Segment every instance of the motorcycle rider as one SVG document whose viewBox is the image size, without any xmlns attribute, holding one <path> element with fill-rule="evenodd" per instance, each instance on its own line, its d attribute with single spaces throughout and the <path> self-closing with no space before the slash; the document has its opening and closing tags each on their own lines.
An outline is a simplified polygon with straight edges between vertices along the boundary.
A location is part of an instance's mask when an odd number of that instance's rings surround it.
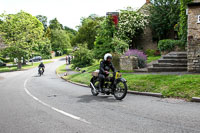
<svg viewBox="0 0 200 133">
<path fill-rule="evenodd" d="M 100 66 L 99 76 L 98 74 L 99 78 L 99 81 L 100 79 L 99 84 L 99 90 L 102 94 L 104 92 L 103 88 L 105 80 L 105 78 L 107 78 L 109 74 L 110 68 L 114 73 L 115 71 L 115 69 L 111 61 L 112 59 L 112 55 L 109 53 L 108 53 L 104 55 L 104 59 L 105 60 L 101 61 Z"/>
<path fill-rule="evenodd" d="M 41 61 L 38 67 L 38 74 L 39 72 L 40 67 L 42 69 L 42 73 L 44 73 L 44 69 L 45 67 L 42 61 Z"/>
</svg>

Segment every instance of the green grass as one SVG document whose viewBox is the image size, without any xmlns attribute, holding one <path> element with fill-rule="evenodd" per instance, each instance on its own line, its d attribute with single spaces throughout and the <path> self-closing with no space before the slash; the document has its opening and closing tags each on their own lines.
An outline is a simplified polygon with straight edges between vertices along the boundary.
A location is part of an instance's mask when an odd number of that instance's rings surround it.
<svg viewBox="0 0 200 133">
<path fill-rule="evenodd" d="M 184 98 L 185 99 L 189 100 L 193 97 L 200 97 L 200 75 L 146 75 L 128 74 L 124 74 L 122 75 L 127 81 L 128 89 L 131 90 L 142 92 L 149 92 L 162 93 L 164 97 Z M 82 73 L 84 74 L 80 74 L 70 75 L 66 77 L 63 78 L 65 78 L 72 81 L 86 84 L 88 85 L 92 76 L 91 75 L 90 73 Z"/>
<path fill-rule="evenodd" d="M 73 50 L 72 48 L 68 49 L 67 53 L 68 52 L 70 54 L 72 54 Z"/>
<path fill-rule="evenodd" d="M 147 63 L 149 63 L 155 60 L 157 60 L 161 58 L 161 56 L 148 56 L 147 59 Z"/>
<path fill-rule="evenodd" d="M 63 56 L 58 56 L 51 58 L 53 59 L 57 59 L 68 56 L 66 55 L 61 55 Z"/>
<path fill-rule="evenodd" d="M 62 65 L 56 69 L 56 72 L 59 74 L 67 72 L 66 69 L 66 64 Z"/>
<path fill-rule="evenodd" d="M 17 69 L 18 71 L 17 66 L 10 66 L 12 67 L 2 66 L 4 67 L 0 67 L 0 72 L 6 72 L 17 71 Z M 22 70 L 29 69 L 36 67 L 39 65 L 39 62 L 34 62 L 33 65 L 31 63 L 26 65 L 24 65 L 22 66 Z M 44 64 L 50 63 L 54 61 L 44 61 Z"/>
<path fill-rule="evenodd" d="M 133 73 L 135 71 L 133 70 L 120 70 L 121 73 Z"/>
<path fill-rule="evenodd" d="M 81 69 L 81 71 L 83 70 L 87 70 L 85 71 L 90 73 L 98 69 L 99 69 L 100 65 L 101 64 L 96 63 L 98 64 L 94 64 L 91 66 L 85 67 Z"/>
<path fill-rule="evenodd" d="M 84 73 L 82 74 L 83 73 L 79 74 L 69 75 L 64 77 L 65 79 L 80 83 L 82 83 L 88 85 L 89 85 L 90 81 L 90 80 L 92 77 L 91 73 Z"/>
</svg>

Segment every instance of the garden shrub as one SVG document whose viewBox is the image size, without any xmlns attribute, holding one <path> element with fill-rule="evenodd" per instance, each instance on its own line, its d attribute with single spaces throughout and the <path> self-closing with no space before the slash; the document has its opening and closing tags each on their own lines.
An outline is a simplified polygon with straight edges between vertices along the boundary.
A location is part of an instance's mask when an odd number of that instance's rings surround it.
<svg viewBox="0 0 200 133">
<path fill-rule="evenodd" d="M 156 50 L 152 49 L 147 49 L 145 52 L 147 56 L 155 56 Z"/>
<path fill-rule="evenodd" d="M 115 46 L 115 52 L 120 53 L 118 54 L 123 54 L 125 51 L 125 49 L 126 51 L 129 47 L 128 43 L 127 43 L 124 41 L 116 37 L 115 36 L 112 40 L 111 44 L 114 46 Z"/>
<path fill-rule="evenodd" d="M 93 64 L 94 62 L 94 56 L 92 52 L 93 51 L 91 51 L 86 48 L 82 46 L 80 46 L 74 53 L 73 55 L 74 57 L 72 61 L 73 66 L 72 64 L 73 69 L 74 68 L 79 67 L 81 67 L 79 68 L 89 66 Z"/>
<path fill-rule="evenodd" d="M 0 60 L 1 60 L 6 63 L 14 61 L 12 59 L 8 59 L 1 57 L 0 56 Z"/>
<path fill-rule="evenodd" d="M 136 56 L 138 59 L 138 65 L 141 69 L 142 68 L 146 67 L 146 63 L 147 57 L 143 52 L 136 49 L 130 49 L 129 51 L 125 52 L 125 56 Z"/>
<path fill-rule="evenodd" d="M 115 68 L 115 69 L 120 70 L 120 57 L 121 55 L 117 53 L 111 53 L 113 57 L 112 62 Z"/>
<path fill-rule="evenodd" d="M 110 53 L 115 51 L 115 46 L 111 43 L 113 39 L 113 36 L 116 30 L 116 29 L 115 25 L 110 17 L 106 17 L 100 24 L 100 28 L 97 30 L 97 34 L 96 39 L 94 43 L 94 54 L 96 59 L 103 59 L 103 57 L 106 53 Z"/>
<path fill-rule="evenodd" d="M 178 47 L 182 49 L 183 51 L 185 48 L 185 42 L 181 40 L 175 40 L 168 39 L 164 40 L 160 40 L 158 44 L 158 49 L 161 51 L 169 51 L 169 52 L 174 50 L 175 47 Z"/>
</svg>

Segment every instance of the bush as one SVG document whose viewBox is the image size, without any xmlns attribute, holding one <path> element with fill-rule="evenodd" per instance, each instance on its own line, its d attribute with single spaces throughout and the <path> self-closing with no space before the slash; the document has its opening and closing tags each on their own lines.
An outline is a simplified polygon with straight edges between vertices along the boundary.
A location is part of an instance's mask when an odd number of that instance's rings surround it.
<svg viewBox="0 0 200 133">
<path fill-rule="evenodd" d="M 149 56 L 160 56 L 160 51 L 158 50 L 151 49 L 147 49 L 145 52 L 146 55 Z"/>
<path fill-rule="evenodd" d="M 113 39 L 113 36 L 116 30 L 116 28 L 111 18 L 110 17 L 106 17 L 102 23 L 101 22 L 100 27 L 97 31 L 97 34 L 96 39 L 94 45 L 94 50 L 95 58 L 98 59 L 102 59 L 103 57 L 106 53 L 110 53 L 115 51 L 115 46 L 111 43 Z"/>
<path fill-rule="evenodd" d="M 130 47 L 129 46 L 125 41 L 118 39 L 120 38 L 114 37 L 112 40 L 111 44 L 114 46 L 115 46 L 115 52 L 117 52 L 119 54 L 123 54 L 125 51 L 126 50 Z"/>
<path fill-rule="evenodd" d="M 175 40 L 168 39 L 164 40 L 160 40 L 158 44 L 158 49 L 161 51 L 169 51 L 169 52 L 174 50 L 175 48 L 176 47 L 181 48 L 183 51 L 185 48 L 185 42 L 181 40 Z"/>
<path fill-rule="evenodd" d="M 72 61 L 73 66 L 72 64 L 73 69 L 74 68 L 79 67 L 81 67 L 79 68 L 89 66 L 93 64 L 94 62 L 94 56 L 92 52 L 86 48 L 81 46 L 77 51 L 75 51 L 73 55 L 74 55 L 74 57 Z"/>
<path fill-rule="evenodd" d="M 141 69 L 142 68 L 146 67 L 146 63 L 147 57 L 143 52 L 136 49 L 131 49 L 125 53 L 125 56 L 136 56 L 138 59 L 138 65 Z"/>
<path fill-rule="evenodd" d="M 147 49 L 145 52 L 147 56 L 154 56 L 156 52 L 156 50 L 151 49 Z"/>
<path fill-rule="evenodd" d="M 113 59 L 112 57 L 112 62 L 115 68 L 115 69 L 120 70 L 120 57 L 121 55 L 117 53 L 112 53 Z"/>
<path fill-rule="evenodd" d="M 0 56 L 0 60 L 1 60 L 6 63 L 14 61 L 12 59 L 8 59 L 1 57 Z"/>
</svg>

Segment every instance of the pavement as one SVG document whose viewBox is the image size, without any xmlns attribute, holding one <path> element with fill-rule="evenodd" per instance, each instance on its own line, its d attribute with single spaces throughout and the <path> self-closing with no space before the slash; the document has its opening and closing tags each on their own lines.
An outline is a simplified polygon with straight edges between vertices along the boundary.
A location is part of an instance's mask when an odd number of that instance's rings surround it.
<svg viewBox="0 0 200 133">
<path fill-rule="evenodd" d="M 43 76 L 39 77 L 37 73 L 37 68 L 32 69 L 25 71 L 21 71 L 6 73 L 0 73 L 0 133 L 95 133 L 172 133 L 200 133 L 200 112 L 199 114 L 200 107 L 199 103 L 186 102 L 179 99 L 166 99 L 128 94 L 122 101 L 118 101 L 112 96 L 92 96 L 90 89 L 69 83 L 59 78 L 55 73 L 55 69 L 66 62 L 63 60 L 59 60 L 46 65 L 46 69 Z"/>
</svg>

